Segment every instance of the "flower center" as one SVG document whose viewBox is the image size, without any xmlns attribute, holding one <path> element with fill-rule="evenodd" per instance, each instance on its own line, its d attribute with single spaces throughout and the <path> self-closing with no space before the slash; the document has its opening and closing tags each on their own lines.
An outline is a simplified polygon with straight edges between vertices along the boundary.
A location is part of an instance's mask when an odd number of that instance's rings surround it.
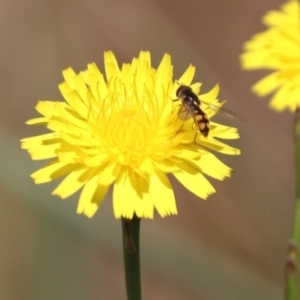
<svg viewBox="0 0 300 300">
<path fill-rule="evenodd" d="M 127 164 L 134 165 L 140 163 L 140 161 L 151 154 L 151 149 L 155 140 L 158 130 L 159 121 L 157 109 L 155 109 L 155 105 L 152 104 L 150 110 L 149 97 L 143 97 L 143 101 L 136 97 L 130 97 L 124 98 L 118 95 L 115 97 L 111 97 L 108 103 L 100 109 L 97 125 L 97 129 L 102 146 L 110 154 L 117 157 L 117 160 L 122 164 Z"/>
</svg>

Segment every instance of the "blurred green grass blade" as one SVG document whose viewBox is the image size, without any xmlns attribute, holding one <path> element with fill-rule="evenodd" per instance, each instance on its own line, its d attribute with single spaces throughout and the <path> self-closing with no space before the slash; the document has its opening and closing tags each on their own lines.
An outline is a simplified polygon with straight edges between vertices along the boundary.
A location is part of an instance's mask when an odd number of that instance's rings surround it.
<svg viewBox="0 0 300 300">
<path fill-rule="evenodd" d="M 298 108 L 295 113 L 294 130 L 295 152 L 295 158 L 296 180 L 296 199 L 294 215 L 293 234 L 293 241 L 290 245 L 288 251 L 288 256 L 285 269 L 286 273 L 285 298 L 287 300 L 299 300 L 299 275 L 298 271 L 299 261 L 298 253 L 300 248 L 300 109 Z"/>
</svg>

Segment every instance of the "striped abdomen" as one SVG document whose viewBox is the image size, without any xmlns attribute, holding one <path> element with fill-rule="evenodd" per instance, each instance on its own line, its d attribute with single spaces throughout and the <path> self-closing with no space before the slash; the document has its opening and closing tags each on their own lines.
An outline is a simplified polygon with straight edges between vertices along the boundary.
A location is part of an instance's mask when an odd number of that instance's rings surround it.
<svg viewBox="0 0 300 300">
<path fill-rule="evenodd" d="M 192 115 L 197 127 L 202 134 L 206 137 L 207 137 L 209 132 L 210 126 L 209 120 L 206 114 L 198 107 L 193 107 L 193 111 Z"/>
</svg>

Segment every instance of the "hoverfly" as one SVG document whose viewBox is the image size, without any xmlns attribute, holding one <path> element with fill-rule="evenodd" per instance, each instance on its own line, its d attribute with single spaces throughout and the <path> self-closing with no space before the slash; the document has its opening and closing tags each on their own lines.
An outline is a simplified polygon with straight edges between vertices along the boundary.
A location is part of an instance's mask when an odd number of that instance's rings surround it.
<svg viewBox="0 0 300 300">
<path fill-rule="evenodd" d="M 191 87 L 183 85 L 180 85 L 176 92 L 177 99 L 173 101 L 177 101 L 179 100 L 183 103 L 178 113 L 179 118 L 183 120 L 192 117 L 197 128 L 201 134 L 206 137 L 208 136 L 210 128 L 210 122 L 207 116 L 200 107 L 201 103 L 197 95 L 193 91 Z M 226 117 L 233 119 L 238 119 L 244 121 L 245 119 L 237 114 L 228 110 L 224 108 L 215 106 L 212 104 L 204 102 L 206 104 L 212 109 Z"/>
<path fill-rule="evenodd" d="M 200 132 L 201 132 L 206 138 L 209 132 L 209 120 L 206 114 L 201 110 L 200 105 L 200 101 L 198 97 L 192 90 L 189 86 L 182 85 L 176 90 L 176 95 L 181 102 L 182 102 L 182 106 L 179 112 L 179 117 L 182 119 L 186 119 L 187 115 L 186 113 L 188 113 L 193 118 L 196 125 Z M 183 113 L 185 113 L 185 115 L 183 118 Z"/>
</svg>

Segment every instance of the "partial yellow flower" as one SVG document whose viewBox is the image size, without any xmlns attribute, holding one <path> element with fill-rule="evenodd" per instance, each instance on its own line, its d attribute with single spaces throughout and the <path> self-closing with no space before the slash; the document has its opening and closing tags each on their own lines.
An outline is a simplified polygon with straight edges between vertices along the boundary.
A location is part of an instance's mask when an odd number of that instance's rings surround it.
<svg viewBox="0 0 300 300">
<path fill-rule="evenodd" d="M 260 96 L 265 96 L 273 92 L 275 92 L 270 105 L 274 110 L 279 112 L 288 109 L 293 112 L 300 106 L 300 22 L 299 1 L 292 0 L 281 6 L 281 11 L 269 11 L 263 18 L 263 23 L 270 28 L 265 31 L 255 35 L 251 40 L 245 43 L 245 53 L 241 55 L 242 68 L 247 69 L 268 69 L 273 71 L 271 74 L 261 80 L 253 86 L 253 91 Z"/>
<path fill-rule="evenodd" d="M 190 85 L 198 95 L 200 88 L 200 83 L 191 84 L 195 71 L 194 67 L 190 65 L 178 81 L 173 82 L 173 69 L 170 56 L 165 54 L 157 70 L 151 67 L 150 52 L 141 52 L 138 58 L 134 58 L 131 64 L 123 64 L 120 69 L 113 52 L 106 52 L 104 56 L 106 79 L 95 64 L 89 64 L 87 70 L 77 74 L 70 68 L 63 71 L 64 81 L 59 88 L 66 102 L 54 101 L 39 101 L 36 108 L 42 117 L 29 120 L 26 124 L 46 126 L 51 132 L 21 140 L 22 148 L 29 152 L 33 160 L 53 159 L 48 165 L 30 175 L 37 184 L 49 182 L 60 177 L 66 176 L 52 193 L 64 199 L 81 190 L 77 212 L 92 217 L 105 197 L 110 187 L 113 186 L 113 206 L 115 217 L 132 218 L 134 214 L 141 218 L 153 218 L 154 207 L 162 217 L 172 214 L 177 214 L 176 204 L 172 187 L 166 174 L 173 174 L 180 183 L 203 200 L 216 191 L 203 174 L 222 180 L 230 174 L 232 170 L 215 157 L 210 150 L 233 155 L 239 155 L 240 151 L 221 142 L 216 138 L 229 139 L 238 138 L 237 129 L 211 122 L 210 135 L 206 138 L 199 133 L 194 141 L 195 129 L 192 119 L 185 121 L 180 120 L 177 114 L 179 109 L 178 102 L 173 102 L 179 84 Z M 199 96 L 201 100 L 220 106 L 217 97 L 220 87 L 216 86 L 209 93 Z M 215 114 L 207 105 L 205 109 L 209 118 Z"/>
</svg>

